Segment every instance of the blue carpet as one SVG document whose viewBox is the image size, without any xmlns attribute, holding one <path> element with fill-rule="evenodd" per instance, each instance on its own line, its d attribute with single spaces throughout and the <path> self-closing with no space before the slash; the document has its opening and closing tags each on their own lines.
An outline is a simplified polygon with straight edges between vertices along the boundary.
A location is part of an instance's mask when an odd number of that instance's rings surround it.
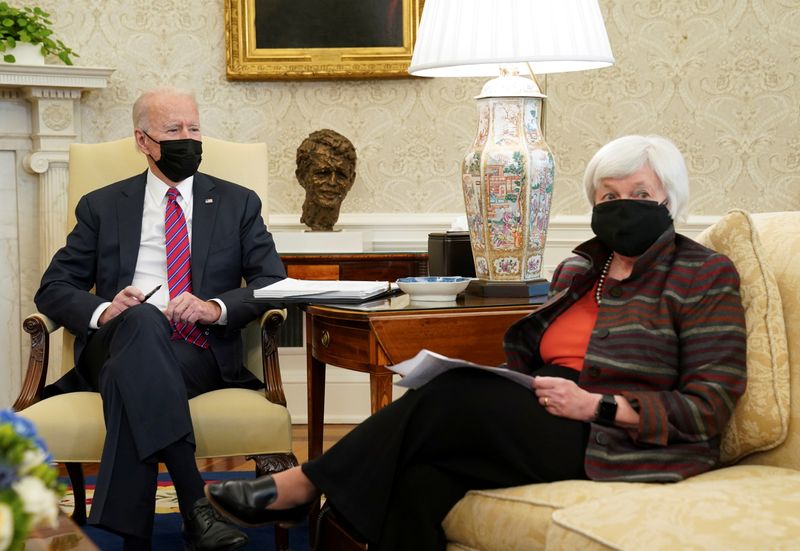
<svg viewBox="0 0 800 551">
<path fill-rule="evenodd" d="M 179 513 L 155 514 L 153 538 L 153 551 L 175 551 L 184 549 L 181 534 L 182 519 Z M 249 543 L 241 550 L 275 550 L 274 529 L 272 525 L 258 528 L 241 528 L 249 536 Z M 87 525 L 83 529 L 89 538 L 103 551 L 122 551 L 122 538 L 99 528 Z M 307 522 L 289 529 L 289 543 L 291 551 L 309 551 Z M 205 480 L 212 481 L 251 477 L 253 473 L 241 472 L 217 472 L 215 473 L 201 473 Z M 169 482 L 169 476 L 165 474 L 159 476 L 159 482 Z M 94 477 L 87 477 L 87 486 L 94 485 Z"/>
</svg>

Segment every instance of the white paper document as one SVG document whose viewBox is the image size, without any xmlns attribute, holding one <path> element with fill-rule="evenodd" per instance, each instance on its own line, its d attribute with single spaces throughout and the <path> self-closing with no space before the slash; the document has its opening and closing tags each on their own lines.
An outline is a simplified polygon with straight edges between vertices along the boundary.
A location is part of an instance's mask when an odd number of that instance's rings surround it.
<svg viewBox="0 0 800 551">
<path fill-rule="evenodd" d="M 459 359 L 452 358 L 424 349 L 414 357 L 394 365 L 386 366 L 390 370 L 402 375 L 402 379 L 395 384 L 399 386 L 414 389 L 418 388 L 441 374 L 452 369 L 468 367 L 485 370 L 495 374 L 509 379 L 527 388 L 532 390 L 533 377 L 522 373 L 504 368 L 482 365 Z"/>
<path fill-rule="evenodd" d="M 314 297 L 315 299 L 336 298 L 366 299 L 386 292 L 392 288 L 392 283 L 385 281 L 352 281 L 330 280 L 306 280 L 287 278 L 254 291 L 254 298 L 271 299 L 298 297 Z"/>
</svg>

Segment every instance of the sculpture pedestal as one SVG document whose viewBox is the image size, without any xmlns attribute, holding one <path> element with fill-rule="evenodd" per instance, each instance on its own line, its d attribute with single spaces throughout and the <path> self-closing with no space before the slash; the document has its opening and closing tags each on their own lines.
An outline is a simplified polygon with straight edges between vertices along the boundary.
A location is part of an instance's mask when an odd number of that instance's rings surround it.
<svg viewBox="0 0 800 551">
<path fill-rule="evenodd" d="M 351 253 L 370 252 L 372 248 L 372 233 L 363 231 L 349 231 L 345 230 L 328 232 L 324 231 L 298 230 L 300 231 L 277 231 L 272 233 L 278 254 L 293 253 Z"/>
</svg>

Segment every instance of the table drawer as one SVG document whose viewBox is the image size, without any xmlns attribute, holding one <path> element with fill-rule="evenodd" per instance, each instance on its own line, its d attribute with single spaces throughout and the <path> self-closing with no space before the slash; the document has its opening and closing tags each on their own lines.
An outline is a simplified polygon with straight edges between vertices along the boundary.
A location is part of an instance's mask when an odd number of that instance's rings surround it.
<svg viewBox="0 0 800 551">
<path fill-rule="evenodd" d="M 341 367 L 362 371 L 368 371 L 369 366 L 376 361 L 375 352 L 376 342 L 368 326 L 351 324 L 343 320 L 328 320 L 316 319 L 311 330 L 311 344 L 314 357 L 321 361 Z"/>
</svg>

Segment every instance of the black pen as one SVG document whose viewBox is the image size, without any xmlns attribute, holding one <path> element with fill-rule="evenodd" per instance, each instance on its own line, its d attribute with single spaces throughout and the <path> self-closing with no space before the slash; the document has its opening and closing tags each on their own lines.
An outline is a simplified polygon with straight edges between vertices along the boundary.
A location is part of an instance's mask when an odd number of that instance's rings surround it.
<svg viewBox="0 0 800 551">
<path fill-rule="evenodd" d="M 140 302 L 144 303 L 145 302 L 150 298 L 160 289 L 162 285 L 159 284 L 159 285 L 155 287 L 155 288 L 145 295 L 144 299 Z"/>
</svg>

